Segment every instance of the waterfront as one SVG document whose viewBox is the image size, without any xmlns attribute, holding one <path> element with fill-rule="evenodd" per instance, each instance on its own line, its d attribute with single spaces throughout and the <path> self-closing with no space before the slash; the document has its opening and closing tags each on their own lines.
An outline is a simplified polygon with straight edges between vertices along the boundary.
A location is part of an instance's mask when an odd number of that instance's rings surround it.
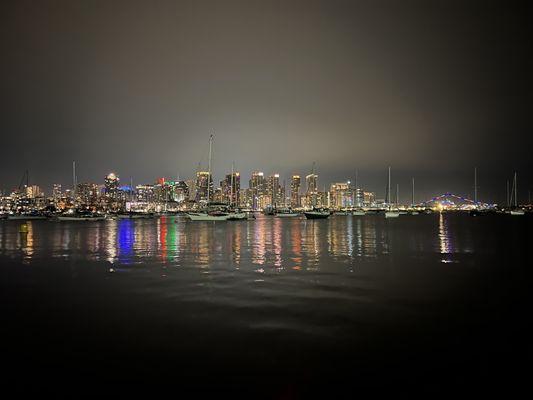
<svg viewBox="0 0 533 400">
<path fill-rule="evenodd" d="M 284 219 L 259 215 L 257 220 L 215 223 L 190 221 L 181 217 L 162 217 L 157 219 L 74 222 L 28 221 L 28 235 L 20 235 L 17 221 L 0 221 L 2 342 L 11 344 L 5 354 L 7 363 L 32 378 L 62 376 L 70 379 L 112 383 L 155 383 L 188 385 L 249 387 L 276 396 L 289 392 L 304 395 L 331 385 L 345 388 L 356 382 L 359 387 L 375 387 L 386 384 L 437 391 L 441 388 L 475 386 L 494 378 L 494 385 L 506 384 L 509 375 L 517 388 L 525 375 L 518 362 L 529 359 L 531 350 L 527 340 L 529 273 L 533 227 L 531 216 L 488 215 L 479 218 L 459 213 L 438 213 L 430 215 L 406 216 L 390 221 L 381 215 L 353 216 L 332 216 L 328 220 Z"/>
</svg>

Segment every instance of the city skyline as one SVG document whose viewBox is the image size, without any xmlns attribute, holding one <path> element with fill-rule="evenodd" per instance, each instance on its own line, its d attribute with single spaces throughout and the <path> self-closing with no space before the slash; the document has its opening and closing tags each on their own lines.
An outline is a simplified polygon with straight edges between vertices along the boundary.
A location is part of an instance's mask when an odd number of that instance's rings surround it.
<svg viewBox="0 0 533 400">
<path fill-rule="evenodd" d="M 377 190 L 361 182 L 358 170 L 354 171 L 354 178 L 341 179 L 329 182 L 321 181 L 314 162 L 310 174 L 293 173 L 286 177 L 275 172 L 267 173 L 256 168 L 248 174 L 235 170 L 232 163 L 233 170 L 223 174 L 219 181 L 214 174 L 208 179 L 209 173 L 198 166 L 196 173 L 191 177 L 178 175 L 174 177 L 160 176 L 146 182 L 134 182 L 133 177 L 127 177 L 115 172 L 110 172 L 101 180 L 80 180 L 73 161 L 71 183 L 56 182 L 48 188 L 36 182 L 29 182 L 29 171 L 25 171 L 18 187 L 7 190 L 0 188 L 0 194 L 7 196 L 11 193 L 23 192 L 30 193 L 36 192 L 51 198 L 58 187 L 62 190 L 70 191 L 74 188 L 82 185 L 95 187 L 102 191 L 110 177 L 117 180 L 117 188 L 125 192 L 134 191 L 140 188 L 169 185 L 185 185 L 186 191 L 193 190 L 195 194 L 199 187 L 203 187 L 206 191 L 201 198 L 192 196 L 191 200 L 200 201 L 207 201 L 207 182 L 210 182 L 211 201 L 216 196 L 224 196 L 224 202 L 233 197 L 233 203 L 238 204 L 239 192 L 243 190 L 248 190 L 257 196 L 257 187 L 261 191 L 276 199 L 267 204 L 300 204 L 301 199 L 309 192 L 330 194 L 339 188 L 352 192 L 353 199 L 355 189 L 370 193 L 373 198 L 387 201 L 387 187 Z M 391 194 L 394 203 L 398 202 L 406 205 L 426 202 L 445 193 L 453 193 L 453 189 L 433 193 L 427 197 L 419 192 L 419 181 L 415 187 L 416 177 L 410 177 L 408 185 L 403 186 L 401 191 L 399 181 L 394 179 L 394 190 Z M 498 204 L 502 206 L 508 204 L 512 182 L 514 178 L 512 174 L 507 181 L 502 200 L 498 201 L 484 197 L 481 189 L 478 168 L 473 169 L 471 192 L 458 194 L 462 197 L 472 199 L 489 204 Z M 519 201 L 524 204 L 531 204 L 531 189 L 518 189 L 517 194 Z"/>
<path fill-rule="evenodd" d="M 472 193 L 472 169 L 478 166 L 481 194 L 498 202 L 505 198 L 505 184 L 515 170 L 520 174 L 520 191 L 533 187 L 529 153 L 531 125 L 529 114 L 531 101 L 528 12 L 519 5 L 502 7 L 498 3 L 484 2 L 482 6 L 469 2 L 419 2 L 378 4 L 374 2 L 298 1 L 283 3 L 252 1 L 207 2 L 163 1 L 155 8 L 145 2 L 107 2 L 100 4 L 42 1 L 27 7 L 24 2 L 8 2 L 2 12 L 2 93 L 3 105 L 0 186 L 5 190 L 16 187 L 24 170 L 29 169 L 34 180 L 49 188 L 54 182 L 69 183 L 71 159 L 79 163 L 79 180 L 93 181 L 113 170 L 144 183 L 158 176 L 193 176 L 199 161 L 206 163 L 208 134 L 216 134 L 214 169 L 217 182 L 234 162 L 240 171 L 276 172 L 286 177 L 293 173 L 307 174 L 314 160 L 323 182 L 336 182 L 352 178 L 358 168 L 361 181 L 377 192 L 384 187 L 383 173 L 390 164 L 402 190 L 414 175 L 423 197 L 446 191 Z"/>
</svg>

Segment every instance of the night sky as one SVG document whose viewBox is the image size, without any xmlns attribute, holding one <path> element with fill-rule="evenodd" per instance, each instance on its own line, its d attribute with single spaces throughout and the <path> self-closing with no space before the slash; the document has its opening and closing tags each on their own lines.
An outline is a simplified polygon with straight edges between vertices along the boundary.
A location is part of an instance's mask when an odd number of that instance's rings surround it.
<svg viewBox="0 0 533 400">
<path fill-rule="evenodd" d="M 533 191 L 531 160 L 532 73 L 530 31 L 532 13 L 526 2 L 410 1 L 109 1 L 14 1 L 0 3 L 0 62 L 1 136 L 0 189 L 9 190 L 18 185 L 25 168 L 30 170 L 30 181 L 47 188 L 54 182 L 70 185 L 72 159 L 78 163 L 78 181 L 101 182 L 110 170 L 135 183 L 150 183 L 160 176 L 191 178 L 201 162 L 206 168 L 209 134 L 215 133 L 214 169 L 217 180 L 235 164 L 247 186 L 250 171 L 278 172 L 287 178 L 294 172 L 306 175 L 315 160 L 321 185 L 352 178 L 357 167 L 361 184 L 383 197 L 387 165 L 393 166 L 393 183 L 399 183 L 405 201 L 410 197 L 410 176 L 416 177 L 420 198 L 450 191 L 468 195 L 473 192 L 473 168 L 478 167 L 481 199 L 501 202 L 505 197 L 505 185 L 515 169 L 519 171 L 519 197 L 526 201 L 528 188 Z"/>
</svg>

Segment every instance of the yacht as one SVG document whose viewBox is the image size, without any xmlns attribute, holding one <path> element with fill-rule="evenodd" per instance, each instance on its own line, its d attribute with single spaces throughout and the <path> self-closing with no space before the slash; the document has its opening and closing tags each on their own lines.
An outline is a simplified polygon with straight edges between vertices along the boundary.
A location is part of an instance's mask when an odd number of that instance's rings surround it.
<svg viewBox="0 0 533 400">
<path fill-rule="evenodd" d="M 315 208 L 315 209 L 308 211 L 304 212 L 305 217 L 308 219 L 327 219 L 330 215 L 331 214 L 329 210 L 325 209 Z"/>
<path fill-rule="evenodd" d="M 351 214 L 347 211 L 345 210 L 338 210 L 340 211 L 336 211 L 332 214 L 334 215 L 339 216 L 347 216 Z"/>
<path fill-rule="evenodd" d="M 209 212 L 190 212 L 186 214 L 191 221 L 227 221 L 231 216 L 232 214 L 221 211 L 213 211 Z"/>
<path fill-rule="evenodd" d="M 47 215 L 44 214 L 40 212 L 21 212 L 23 213 L 12 214 L 8 214 L 7 217 L 8 220 L 44 220 L 48 218 Z"/>
<path fill-rule="evenodd" d="M 131 211 L 127 212 L 121 212 L 116 214 L 117 219 L 142 219 L 151 218 L 155 215 L 154 214 L 149 212 L 135 211 Z"/>
<path fill-rule="evenodd" d="M 300 214 L 294 211 L 290 208 L 282 208 L 276 210 L 275 216 L 279 218 L 285 218 L 298 217 Z"/>
<path fill-rule="evenodd" d="M 106 219 L 105 215 L 100 214 L 87 211 L 70 210 L 70 211 L 64 213 L 57 216 L 57 220 L 62 221 L 101 221 Z"/>
</svg>

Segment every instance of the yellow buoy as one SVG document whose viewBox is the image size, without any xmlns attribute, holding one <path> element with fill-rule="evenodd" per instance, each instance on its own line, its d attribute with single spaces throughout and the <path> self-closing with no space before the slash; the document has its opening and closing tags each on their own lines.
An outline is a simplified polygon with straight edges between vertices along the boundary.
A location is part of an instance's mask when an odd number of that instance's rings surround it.
<svg viewBox="0 0 533 400">
<path fill-rule="evenodd" d="M 19 232 L 22 233 L 28 233 L 28 225 L 25 223 L 24 223 L 20 225 Z"/>
</svg>

